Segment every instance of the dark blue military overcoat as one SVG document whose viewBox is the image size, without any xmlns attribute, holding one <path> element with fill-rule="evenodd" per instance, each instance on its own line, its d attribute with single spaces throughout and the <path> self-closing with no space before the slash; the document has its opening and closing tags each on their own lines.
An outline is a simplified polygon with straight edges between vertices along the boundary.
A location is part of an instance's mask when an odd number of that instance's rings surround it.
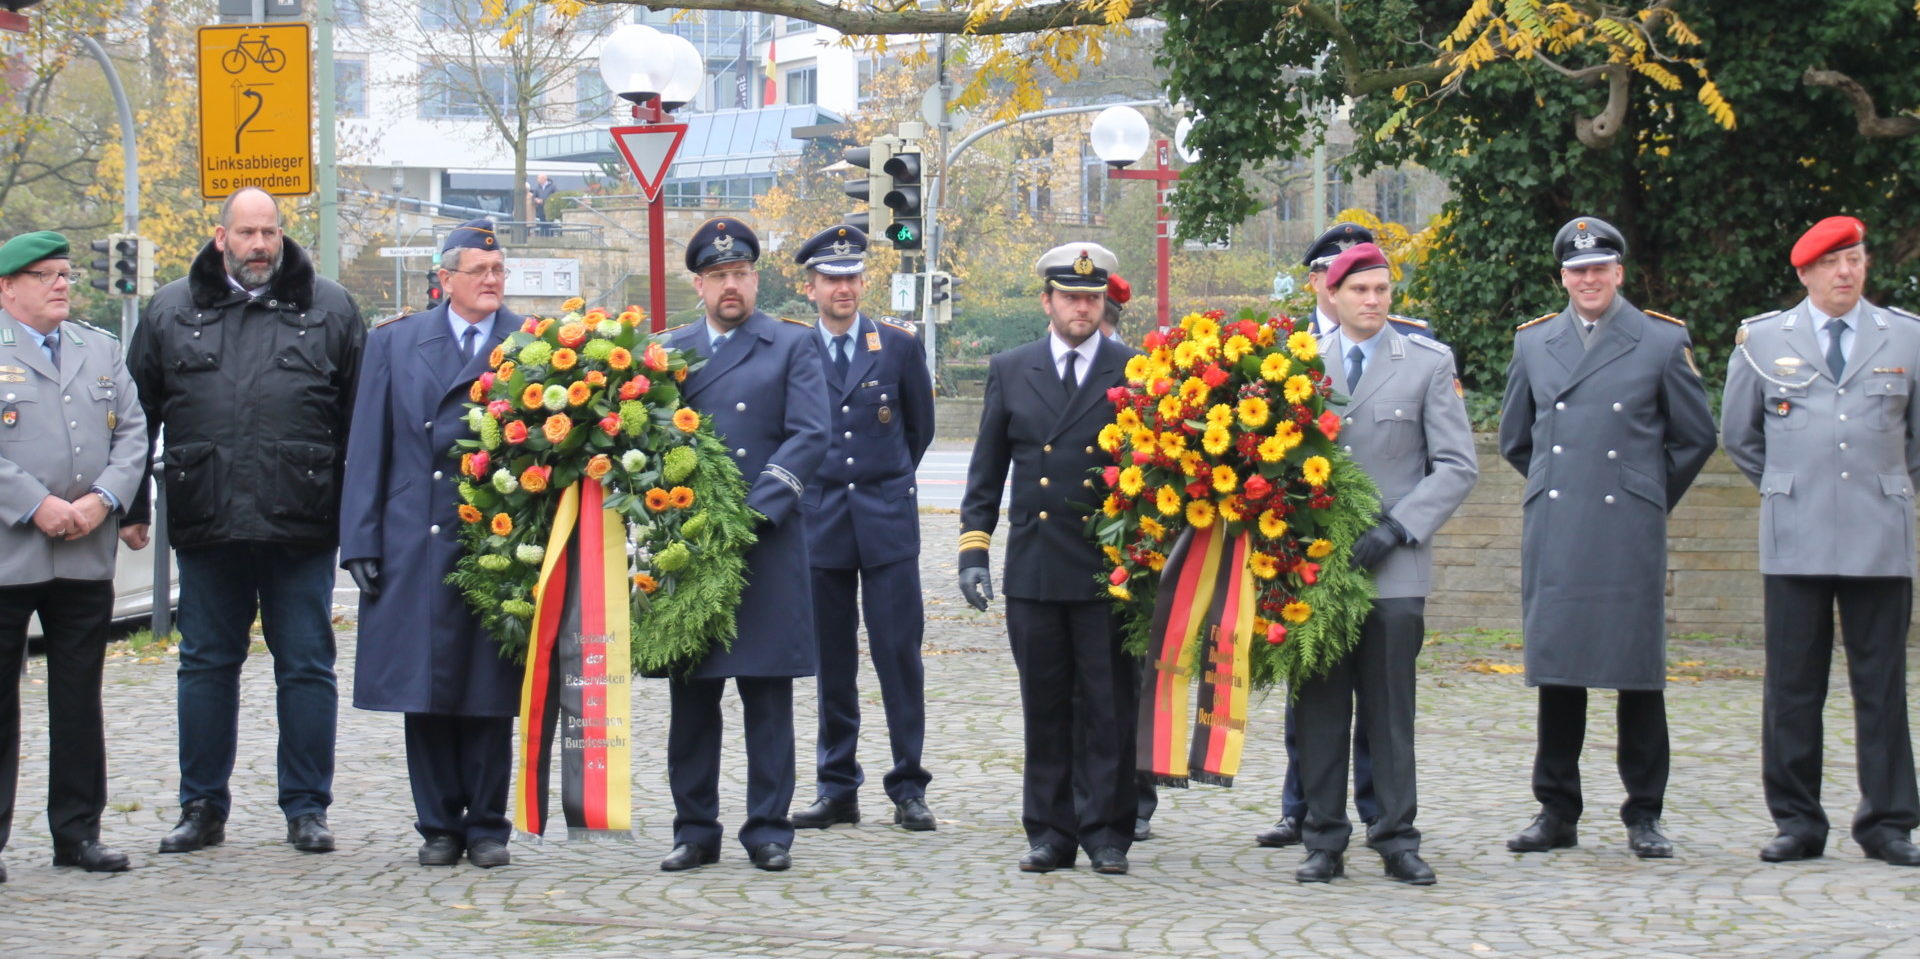
<svg viewBox="0 0 1920 959">
<path fill-rule="evenodd" d="M 878 566 L 918 557 L 920 544 L 915 469 L 934 435 L 933 390 L 922 344 L 911 332 L 861 315 L 852 329 L 852 351 L 847 377 L 836 385 L 832 372 L 826 372 L 832 421 L 831 447 L 805 497 L 811 563 L 815 568 L 849 569 Z M 823 370 L 832 371 L 832 360 L 823 358 Z"/>
<path fill-rule="evenodd" d="M 501 308 L 476 357 L 463 359 L 450 329 L 446 305 L 379 326 L 367 338 L 349 439 L 341 519 L 341 563 L 366 558 L 380 560 L 380 595 L 360 603 L 354 705 L 362 709 L 475 716 L 513 716 L 518 710 L 521 672 L 484 632 L 456 589 L 444 583 L 461 553 L 457 518 L 459 460 L 448 452 L 470 434 L 464 420 L 470 385 L 486 368 L 490 350 L 521 325 L 522 318 Z"/>
<path fill-rule="evenodd" d="M 826 454 L 829 416 L 818 334 L 810 325 L 779 320 L 757 311 L 739 326 L 721 352 L 681 384 L 687 404 L 710 417 L 749 486 L 748 505 L 767 517 L 748 556 L 747 586 L 737 615 L 738 633 L 729 650 L 714 649 L 691 673 L 691 678 L 814 676 L 818 656 L 814 638 L 807 539 L 801 500 Z M 670 332 L 669 346 L 708 354 L 711 335 L 704 319 Z"/>
</svg>

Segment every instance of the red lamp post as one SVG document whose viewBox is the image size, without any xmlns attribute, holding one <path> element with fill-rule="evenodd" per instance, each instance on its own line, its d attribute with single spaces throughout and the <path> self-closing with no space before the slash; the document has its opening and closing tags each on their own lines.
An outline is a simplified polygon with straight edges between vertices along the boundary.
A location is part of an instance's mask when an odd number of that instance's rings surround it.
<svg viewBox="0 0 1920 959">
<path fill-rule="evenodd" d="M 1173 183 L 1180 178 L 1180 173 L 1170 167 L 1172 145 L 1164 138 L 1154 143 L 1155 163 L 1153 168 L 1134 170 L 1127 168 L 1141 159 L 1147 147 L 1149 125 L 1139 111 L 1130 106 L 1118 105 L 1102 111 L 1092 122 L 1090 137 L 1096 155 L 1111 167 L 1108 173 L 1109 179 L 1134 179 L 1154 181 L 1156 185 L 1156 300 L 1158 325 L 1163 328 L 1170 325 L 1170 223 L 1167 216 L 1167 199 Z"/>
<path fill-rule="evenodd" d="M 638 181 L 648 201 L 649 305 L 650 329 L 656 333 L 666 330 L 667 288 L 665 205 L 660 198 L 665 176 L 689 127 L 671 121 L 670 112 L 690 100 L 704 77 L 704 62 L 691 43 L 679 35 L 665 34 L 643 25 L 628 24 L 614 31 L 603 44 L 599 66 L 609 89 L 633 103 L 632 116 L 640 125 L 613 127 L 610 132 L 614 143 Z"/>
</svg>

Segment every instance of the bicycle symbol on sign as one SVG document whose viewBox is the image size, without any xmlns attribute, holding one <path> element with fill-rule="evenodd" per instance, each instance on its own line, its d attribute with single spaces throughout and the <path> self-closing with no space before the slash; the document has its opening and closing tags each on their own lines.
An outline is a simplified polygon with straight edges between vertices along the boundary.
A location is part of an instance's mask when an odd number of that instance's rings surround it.
<svg viewBox="0 0 1920 959">
<path fill-rule="evenodd" d="M 256 63 L 270 73 L 277 73 L 285 66 L 287 59 L 284 53 L 270 44 L 266 33 L 250 37 L 243 33 L 236 42 L 236 46 L 222 55 L 221 66 L 228 74 L 240 74 L 249 62 Z"/>
</svg>

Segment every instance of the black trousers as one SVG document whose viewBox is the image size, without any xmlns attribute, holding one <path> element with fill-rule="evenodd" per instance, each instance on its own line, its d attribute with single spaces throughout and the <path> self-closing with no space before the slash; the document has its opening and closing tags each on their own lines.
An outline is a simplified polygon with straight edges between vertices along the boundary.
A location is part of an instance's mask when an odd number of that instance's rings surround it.
<svg viewBox="0 0 1920 959">
<path fill-rule="evenodd" d="M 1011 647 L 1018 671 L 1025 732 L 1025 757 L 1022 820 L 1030 847 L 1047 845 L 1070 861 L 1077 849 L 1130 849 L 1137 801 L 1135 779 L 1135 672 L 1130 658 L 1121 649 L 1107 602 L 1049 602 L 1008 597 L 1006 615 Z"/>
<path fill-rule="evenodd" d="M 922 764 L 925 727 L 923 643 L 924 617 L 917 559 L 855 569 L 811 569 L 815 632 L 819 649 L 817 763 L 818 798 L 838 801 L 855 799 L 865 777 L 857 757 L 861 724 L 858 631 L 863 611 L 871 655 L 878 680 L 893 764 L 881 779 L 887 796 L 896 803 L 924 796 L 931 777 Z"/>
<path fill-rule="evenodd" d="M 1663 690 L 1619 690 L 1616 711 L 1618 730 L 1616 762 L 1627 797 L 1620 810 L 1625 824 L 1660 818 L 1670 765 L 1670 750 Z M 1533 791 L 1543 810 L 1567 822 L 1577 822 L 1583 810 L 1579 760 L 1585 737 L 1588 691 L 1585 687 L 1546 685 L 1538 687 L 1538 741 L 1533 773 Z"/>
<path fill-rule="evenodd" d="M 723 730 L 721 700 L 726 684 L 725 678 L 670 679 L 670 715 L 668 745 L 668 776 L 675 807 L 674 842 L 717 853 L 723 833 L 719 818 L 718 788 Z M 749 852 L 769 842 L 791 847 L 794 830 L 788 815 L 795 786 L 795 744 L 791 677 L 736 677 L 734 681 L 743 705 L 748 772 L 746 785 L 747 815 L 737 836 L 741 844 Z"/>
<path fill-rule="evenodd" d="M 1424 641 L 1424 597 L 1376 599 L 1362 625 L 1358 645 L 1323 675 L 1301 685 L 1294 713 L 1298 742 L 1298 767 L 1307 807 L 1301 830 L 1306 848 L 1344 851 L 1353 829 L 1347 814 L 1346 784 L 1349 773 L 1349 750 L 1353 738 L 1356 695 L 1371 749 L 1374 795 L 1380 812 L 1369 830 L 1369 844 L 1382 854 L 1419 848 L 1420 834 L 1414 823 L 1417 813 L 1414 740 L 1415 662 Z"/>
<path fill-rule="evenodd" d="M 26 625 L 31 614 L 39 613 L 46 651 L 47 695 L 49 714 L 49 785 L 47 803 L 49 830 L 57 848 L 98 839 L 107 790 L 101 690 L 105 640 L 114 600 L 111 581 L 55 580 L 33 585 L 0 587 L 0 685 L 6 690 L 0 697 L 0 850 L 10 838 L 21 750 L 19 684 L 26 644 Z"/>
<path fill-rule="evenodd" d="M 512 767 L 514 718 L 504 717 L 407 713 L 404 720 L 409 778 L 417 816 L 416 829 L 425 837 L 448 835 L 460 837 L 467 846 L 486 838 L 506 842 L 512 829 L 506 811 Z"/>
<path fill-rule="evenodd" d="M 1863 848 L 1874 851 L 1892 839 L 1905 839 L 1920 821 L 1920 806 L 1909 729 L 1906 683 L 1906 636 L 1911 617 L 1912 580 L 1905 577 L 1865 578 L 1768 575 L 1764 577 L 1766 664 L 1763 711 L 1763 783 L 1769 810 L 1781 834 L 1794 836 L 1818 849 L 1825 846 L 1829 823 L 1820 802 L 1824 710 L 1833 648 L 1833 611 L 1837 604 L 1854 704 L 1856 755 L 1861 801 L 1853 820 L 1852 835 Z"/>
</svg>

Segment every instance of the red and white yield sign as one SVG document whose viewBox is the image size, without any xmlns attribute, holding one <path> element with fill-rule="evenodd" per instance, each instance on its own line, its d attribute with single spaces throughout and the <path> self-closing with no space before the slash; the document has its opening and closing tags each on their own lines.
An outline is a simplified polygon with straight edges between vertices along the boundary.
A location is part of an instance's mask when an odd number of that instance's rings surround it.
<svg viewBox="0 0 1920 959">
<path fill-rule="evenodd" d="M 646 125 L 613 127 L 610 131 L 613 141 L 633 172 L 649 202 L 657 200 L 667 172 L 688 129 L 686 124 L 663 123 Z"/>
</svg>

